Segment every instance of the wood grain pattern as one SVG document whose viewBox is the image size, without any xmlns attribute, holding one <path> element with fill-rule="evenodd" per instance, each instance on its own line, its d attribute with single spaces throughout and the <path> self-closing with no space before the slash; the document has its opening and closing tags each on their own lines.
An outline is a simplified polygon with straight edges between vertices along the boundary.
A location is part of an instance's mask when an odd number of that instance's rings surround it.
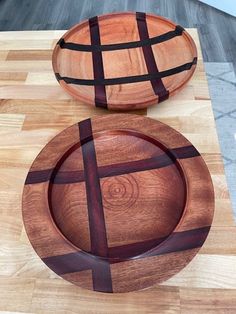
<svg viewBox="0 0 236 314">
<path fill-rule="evenodd" d="M 214 208 L 214 196 L 212 184 L 208 170 L 198 151 L 179 133 L 168 126 L 157 121 L 136 115 L 124 114 L 107 115 L 84 120 L 57 135 L 39 154 L 33 164 L 26 179 L 26 184 L 23 196 L 23 216 L 26 230 L 30 240 L 37 253 L 52 270 L 80 286 L 86 286 L 78 272 L 92 270 L 92 276 L 87 273 L 92 283 L 93 290 L 103 292 L 126 292 L 145 288 L 156 282 L 162 282 L 181 270 L 194 256 L 203 244 L 211 226 Z M 86 275 L 83 280 L 89 282 Z"/>
<path fill-rule="evenodd" d="M 136 1 L 122 0 L 109 1 L 97 0 L 90 0 L 89 4 L 86 0 L 63 2 L 65 0 L 59 0 L 55 3 L 47 2 L 46 4 L 44 0 L 38 0 L 36 4 L 28 0 L 22 0 L 22 5 L 17 5 L 12 1 L 1 1 L 1 8 L 0 29 L 6 31 L 20 30 L 65 29 L 69 29 L 76 23 L 94 15 L 112 12 L 131 11 L 136 11 L 151 12 L 168 18 L 185 27 L 194 27 L 198 28 L 205 62 L 235 62 L 236 58 L 236 51 L 235 42 L 231 39 L 236 37 L 236 18 L 205 4 L 200 1 L 182 0 L 181 7 L 178 0 L 167 1 L 165 0 L 151 0 L 147 1 L 143 0 Z M 26 19 L 26 14 L 31 17 Z M 61 13 L 63 7 L 63 16 Z M 74 10 L 70 10 L 73 6 Z"/>
<path fill-rule="evenodd" d="M 176 93 L 185 85 L 192 76 L 196 67 L 197 57 L 196 47 L 190 35 L 180 26 L 162 17 L 144 13 L 123 12 L 103 15 L 98 17 L 96 16 L 73 27 L 60 39 L 55 47 L 52 58 L 54 72 L 61 86 L 71 95 L 84 103 L 114 110 L 121 110 L 140 109 L 164 100 Z M 75 68 L 74 64 L 80 65 Z"/>
<path fill-rule="evenodd" d="M 218 235 L 212 238 L 210 230 L 209 236 L 199 253 L 185 269 L 162 285 L 155 285 L 151 288 L 142 291 L 120 294 L 99 294 L 82 289 L 61 279 L 42 263 L 30 245 L 23 226 L 21 214 L 21 198 L 25 178 L 32 162 L 46 143 L 67 126 L 95 115 L 107 114 L 107 110 L 87 106 L 70 98 L 59 86 L 53 75 L 51 65 L 48 64 L 47 72 L 33 72 L 29 70 L 27 77 L 28 81 L 18 89 L 10 82 L 0 87 L 0 116 L 5 122 L 0 131 L 0 169 L 1 173 L 0 188 L 0 209 L 1 223 L 5 225 L 1 232 L 0 287 L 1 295 L 0 312 L 47 313 L 78 313 L 78 308 L 81 313 L 153 313 L 212 313 L 235 313 L 236 282 L 235 272 L 236 258 L 235 251 L 236 245 L 233 235 L 236 229 L 232 214 L 216 132 L 198 36 L 196 29 L 188 29 L 197 46 L 199 59 L 193 79 L 176 96 L 148 109 L 134 112 L 145 116 L 146 115 L 170 125 L 185 135 L 199 151 L 205 160 L 214 180 L 216 205 L 212 232 Z M 19 59 L 33 49 L 36 51 L 34 60 L 29 56 L 32 63 L 37 62 L 42 50 L 51 53 L 55 44 L 65 31 L 41 31 L 0 33 L 1 43 L 0 58 L 6 59 L 9 52 L 19 54 Z M 43 83 L 41 76 L 46 77 Z M 19 232 L 20 225 L 23 230 Z M 17 228 L 14 227 L 17 220 Z"/>
</svg>

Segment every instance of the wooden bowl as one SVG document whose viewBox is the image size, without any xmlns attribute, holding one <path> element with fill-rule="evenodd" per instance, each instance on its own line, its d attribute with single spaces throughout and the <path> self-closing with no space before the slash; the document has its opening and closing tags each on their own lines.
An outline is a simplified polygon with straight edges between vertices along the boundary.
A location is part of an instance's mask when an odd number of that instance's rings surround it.
<svg viewBox="0 0 236 314">
<path fill-rule="evenodd" d="M 141 289 L 168 279 L 188 264 L 203 244 L 209 231 L 213 216 L 214 196 L 210 174 L 201 156 L 187 139 L 170 127 L 157 121 L 140 116 L 124 114 L 116 114 L 111 116 L 101 116 L 85 120 L 66 129 L 48 143 L 35 160 L 28 174 L 25 184 L 23 196 L 23 216 L 26 230 L 33 247 L 46 265 L 63 278 L 84 288 L 105 292 L 124 292 Z"/>
<path fill-rule="evenodd" d="M 69 30 L 58 42 L 54 50 L 52 60 L 53 68 L 57 79 L 62 87 L 71 95 L 84 103 L 110 109 L 121 110 L 140 109 L 162 101 L 177 92 L 186 84 L 193 74 L 197 63 L 197 51 L 194 41 L 184 28 L 162 17 L 150 14 L 129 12 L 102 15 L 98 17 L 94 17 L 80 23 Z"/>
</svg>

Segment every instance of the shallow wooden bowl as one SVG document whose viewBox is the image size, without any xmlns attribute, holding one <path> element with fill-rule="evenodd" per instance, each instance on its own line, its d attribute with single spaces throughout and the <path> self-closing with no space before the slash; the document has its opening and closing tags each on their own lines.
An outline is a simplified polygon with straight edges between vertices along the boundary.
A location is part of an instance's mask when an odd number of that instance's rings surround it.
<svg viewBox="0 0 236 314">
<path fill-rule="evenodd" d="M 128 12 L 105 15 L 91 18 L 73 27 L 59 40 L 54 50 L 52 60 L 54 72 L 61 86 L 70 94 L 84 103 L 110 109 L 121 110 L 140 109 L 164 100 L 178 91 L 186 84 L 193 74 L 196 66 L 197 58 L 197 52 L 195 44 L 190 35 L 180 26 L 162 17 L 151 14 Z"/>
<path fill-rule="evenodd" d="M 66 129 L 48 143 L 35 160 L 26 179 L 23 196 L 23 216 L 26 230 L 31 243 L 40 257 L 52 270 L 65 279 L 87 289 L 105 292 L 124 292 L 146 288 L 151 285 L 162 282 L 178 272 L 189 263 L 203 244 L 209 231 L 212 220 L 214 204 L 214 194 L 209 172 L 200 154 L 182 135 L 170 127 L 152 119 L 134 115 L 117 114 L 110 116 L 102 116 L 85 120 Z"/>
</svg>

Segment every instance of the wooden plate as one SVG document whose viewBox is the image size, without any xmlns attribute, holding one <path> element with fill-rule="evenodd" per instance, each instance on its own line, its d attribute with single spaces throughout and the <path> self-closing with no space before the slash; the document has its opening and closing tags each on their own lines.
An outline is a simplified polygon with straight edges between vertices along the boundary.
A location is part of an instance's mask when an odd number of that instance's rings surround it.
<svg viewBox="0 0 236 314">
<path fill-rule="evenodd" d="M 124 292 L 146 288 L 151 285 L 162 282 L 178 272 L 189 263 L 204 243 L 212 222 L 214 203 L 214 194 L 210 174 L 201 156 L 191 143 L 175 130 L 160 122 L 137 115 L 117 114 L 110 116 L 101 116 L 85 120 L 66 129 L 49 142 L 36 158 L 28 174 L 25 184 L 23 196 L 23 216 L 26 230 L 33 247 L 46 265 L 63 278 L 84 288 L 105 292 Z"/>
<path fill-rule="evenodd" d="M 125 12 L 93 17 L 73 27 L 59 40 L 54 50 L 52 60 L 54 72 L 61 86 L 70 94 L 84 103 L 110 109 L 121 110 L 140 109 L 164 100 L 181 89 L 193 75 L 197 61 L 197 50 L 194 42 L 190 35 L 180 26 L 162 17 L 150 14 Z"/>
</svg>

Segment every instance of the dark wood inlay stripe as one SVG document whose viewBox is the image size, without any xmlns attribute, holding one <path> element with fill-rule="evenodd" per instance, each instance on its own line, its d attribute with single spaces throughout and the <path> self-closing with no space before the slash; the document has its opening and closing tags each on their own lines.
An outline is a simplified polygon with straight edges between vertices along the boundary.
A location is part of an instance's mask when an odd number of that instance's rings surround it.
<svg viewBox="0 0 236 314">
<path fill-rule="evenodd" d="M 66 82 L 67 84 L 84 85 L 88 86 L 105 85 L 112 85 L 127 84 L 153 80 L 162 78 L 174 75 L 191 69 L 193 65 L 197 64 L 197 59 L 195 56 L 192 61 L 175 67 L 170 69 L 165 70 L 154 73 L 150 73 L 141 75 L 122 77 L 112 78 L 108 78 L 86 79 L 74 78 L 70 77 L 62 76 L 58 73 L 55 73 L 56 77 L 58 81 L 62 80 Z"/>
<path fill-rule="evenodd" d="M 165 167 L 170 165 L 174 163 L 175 159 L 180 159 L 191 158 L 201 156 L 194 146 L 190 145 L 185 147 L 175 148 L 170 150 L 174 157 L 173 160 L 165 154 L 147 159 L 108 165 L 98 167 L 98 174 L 100 178 L 116 176 L 130 173 L 143 171 Z M 77 171 L 68 171 L 58 172 L 56 176 L 53 180 L 53 184 L 66 184 L 82 182 L 84 181 L 84 170 L 79 170 Z M 25 184 L 34 184 L 48 181 L 53 170 L 54 169 L 48 169 L 46 170 L 29 172 L 26 180 Z M 91 140 L 91 138 L 88 139 L 90 140 L 86 139 L 87 142 Z"/>
<path fill-rule="evenodd" d="M 60 275 L 69 273 L 78 272 L 91 269 L 93 266 L 92 259 L 88 258 L 88 254 L 85 253 L 81 251 L 81 252 L 70 253 L 68 254 L 56 256 L 46 257 L 48 258 L 42 258 L 43 262 L 52 270 L 57 274 Z"/>
<path fill-rule="evenodd" d="M 159 156 L 147 159 L 135 161 L 126 162 L 118 164 L 116 164 L 100 167 L 98 170 L 101 178 L 106 177 L 110 177 L 124 174 L 143 171 L 161 168 L 169 165 L 173 163 L 173 162 L 168 156 L 163 154 Z"/>
<path fill-rule="evenodd" d="M 210 226 L 179 232 L 174 233 L 169 237 L 167 241 L 163 242 L 163 244 L 159 247 L 151 252 L 146 254 L 146 256 L 154 256 L 166 254 L 175 252 L 179 252 L 192 249 L 201 247 L 205 241 L 210 229 Z"/>
<path fill-rule="evenodd" d="M 28 184 L 35 184 L 49 181 L 51 177 L 53 171 L 53 167 L 52 169 L 48 169 L 36 171 L 32 171 L 28 172 L 28 174 L 26 178 L 25 182 L 26 186 Z"/>
<path fill-rule="evenodd" d="M 84 169 L 84 174 L 86 189 L 87 202 L 89 222 L 90 235 L 91 247 L 91 252 L 93 255 L 104 256 L 104 257 L 108 256 L 108 248 L 106 230 L 104 213 L 103 209 L 102 196 L 99 177 L 98 173 L 96 155 L 94 143 L 92 133 L 92 127 L 90 119 L 86 119 L 79 123 L 80 142 L 85 143 L 81 146 L 82 150 Z M 103 286 L 101 286 L 101 282 L 97 280 L 100 276 L 95 274 L 97 270 L 99 273 L 99 269 L 93 269 L 93 280 L 94 290 L 102 291 L 107 292 L 112 291 L 112 285 L 109 262 L 106 266 L 107 267 L 106 272 L 103 268 L 104 275 L 107 275 L 104 279 Z M 87 141 L 88 137 L 91 140 Z"/>
<path fill-rule="evenodd" d="M 94 79 L 104 79 L 104 70 L 103 65 L 102 52 L 100 51 L 92 51 Z M 94 17 L 89 19 L 90 35 L 91 41 L 91 45 L 101 45 L 98 18 L 97 16 Z M 106 89 L 104 85 L 95 85 L 95 105 L 98 107 L 108 108 L 107 107 Z"/>
<path fill-rule="evenodd" d="M 145 252 L 146 251 L 151 249 L 158 245 L 166 239 L 168 237 L 162 237 L 164 238 L 152 239 L 140 242 L 123 245 L 109 248 L 109 257 L 112 258 L 116 258 L 118 255 L 119 257 L 120 258 L 116 260 L 119 261 L 119 259 L 131 258 L 135 256 L 137 256 Z"/>
<path fill-rule="evenodd" d="M 199 248 L 203 245 L 211 227 L 206 225 L 205 227 L 179 232 L 174 232 L 170 237 L 145 241 L 116 247 L 109 248 L 109 256 L 112 257 L 119 253 L 121 258 L 126 255 L 129 250 L 130 255 L 134 256 L 139 254 L 146 250 L 150 251 L 141 255 L 135 257 L 138 259 L 178 252 Z M 85 270 L 92 269 L 93 273 L 99 271 L 95 275 L 99 282 L 103 276 L 107 279 L 108 262 L 92 256 L 84 252 L 80 251 L 80 252 L 71 253 L 63 255 L 49 257 L 41 259 L 47 264 L 47 266 L 59 275 L 76 272 L 79 272 Z M 110 263 L 118 263 L 123 261 L 120 259 L 110 260 Z M 157 247 L 151 250 L 151 245 L 157 245 Z M 102 281 L 97 285 L 101 284 Z M 105 281 L 104 285 L 106 285 Z"/>
<path fill-rule="evenodd" d="M 176 148 L 170 150 L 172 154 L 173 154 L 176 159 L 182 159 L 195 157 L 200 156 L 200 154 L 197 150 L 193 145 L 190 145 L 188 146 Z"/>
<path fill-rule="evenodd" d="M 113 292 L 112 283 L 110 266 L 110 262 L 107 260 L 102 260 L 95 259 L 94 265 L 92 270 L 93 282 L 93 287 L 95 291 L 106 292 L 110 293 Z"/>
<path fill-rule="evenodd" d="M 171 39 L 177 36 L 181 36 L 184 30 L 184 28 L 179 25 L 177 25 L 175 29 L 176 30 L 170 31 L 161 35 L 150 38 L 147 38 L 143 40 L 137 41 L 128 42 L 112 44 L 96 45 L 89 45 L 70 42 L 65 42 L 64 38 L 60 39 L 57 44 L 59 45 L 61 49 L 67 49 L 77 51 L 84 51 L 88 52 L 97 51 L 109 51 L 125 49 L 129 49 L 136 48 L 148 45 L 153 45 L 161 43 Z"/>
<path fill-rule="evenodd" d="M 58 172 L 57 175 L 53 181 L 53 184 L 66 184 L 79 183 L 85 181 L 84 171 L 82 170 L 78 170 L 76 171 L 68 171 Z"/>
<path fill-rule="evenodd" d="M 92 256 L 82 251 L 78 252 L 62 255 L 49 257 L 42 259 L 45 264 L 58 275 L 64 275 L 70 273 L 79 272 L 88 270 L 92 270 L 92 277 L 95 284 L 94 290 L 106 292 L 112 292 L 112 288 L 110 284 L 109 286 L 106 279 L 110 277 L 110 265 L 108 261 L 100 261 Z"/>
<path fill-rule="evenodd" d="M 155 59 L 151 45 L 147 45 L 142 47 L 143 52 L 146 65 L 149 74 L 155 73 L 159 72 Z M 153 89 L 155 93 L 158 97 L 159 102 L 163 101 L 169 97 L 169 93 L 166 89 L 163 83 L 161 78 L 157 78 L 155 79 L 151 79 L 151 84 Z M 147 27 L 146 18 L 146 14 L 141 12 L 136 12 L 136 17 L 139 34 L 141 40 L 145 40 L 149 39 L 148 29 Z"/>
<path fill-rule="evenodd" d="M 202 246 L 210 230 L 210 226 L 206 226 L 198 229 L 194 229 L 180 232 L 175 232 L 169 237 L 165 237 L 157 239 L 154 239 L 136 243 L 120 246 L 109 248 L 109 257 L 119 256 L 120 259 L 125 258 L 128 256 L 139 258 L 161 255 L 176 252 L 197 248 Z M 137 256 L 148 250 L 151 252 L 144 253 L 141 257 Z M 112 262 L 121 262 L 117 259 Z M 163 242 L 163 245 L 157 246 Z M 169 241 L 164 242 L 167 238 Z"/>
<path fill-rule="evenodd" d="M 166 155 L 159 156 L 147 159 L 128 162 L 103 166 L 98 167 L 98 172 L 99 178 L 118 176 L 119 175 L 143 171 L 161 168 L 173 164 L 173 161 Z M 84 181 L 84 175 L 83 171 L 70 171 L 66 172 L 59 172 L 57 176 L 53 182 L 55 184 L 63 184 L 76 183 Z"/>
<path fill-rule="evenodd" d="M 92 128 L 90 119 L 86 119 L 79 123 L 80 139 L 81 143 L 86 143 L 81 146 L 82 151 L 84 168 L 84 175 L 86 187 L 87 202 L 88 206 L 89 218 L 90 229 L 91 245 L 91 252 L 96 255 L 107 256 L 108 251 L 107 248 L 107 240 L 104 214 L 103 210 L 102 197 L 97 165 L 96 154 L 94 144 L 92 137 Z M 90 141 L 87 141 L 87 138 L 90 138 Z"/>
</svg>

